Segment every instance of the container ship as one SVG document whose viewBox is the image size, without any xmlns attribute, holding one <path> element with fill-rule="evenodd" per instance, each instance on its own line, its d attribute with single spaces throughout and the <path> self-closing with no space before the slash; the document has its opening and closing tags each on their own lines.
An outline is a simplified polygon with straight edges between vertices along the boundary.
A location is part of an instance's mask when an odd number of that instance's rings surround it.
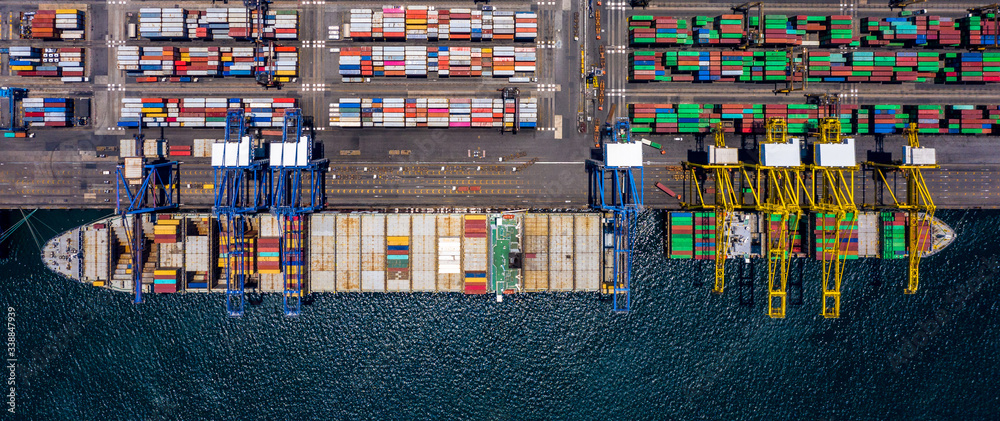
<svg viewBox="0 0 1000 421">
<path fill-rule="evenodd" d="M 803 216 L 801 221 L 789 220 L 788 236 L 791 256 L 822 259 L 824 250 L 833 247 L 837 241 L 844 259 L 874 258 L 891 259 L 904 259 L 910 254 L 907 227 L 907 214 L 903 212 L 880 211 L 876 212 L 858 212 L 857 216 L 847 214 L 839 223 L 833 214 L 810 214 Z M 669 212 L 665 222 L 667 235 L 664 244 L 665 255 L 677 259 L 715 259 L 717 246 L 715 236 L 715 212 Z M 748 212 L 735 212 L 732 216 L 726 251 L 727 258 L 747 258 L 766 257 L 767 251 L 761 246 L 769 243 L 769 236 L 778 235 L 780 220 L 776 215 Z M 927 235 L 917 241 L 923 257 L 932 256 L 947 247 L 956 238 L 953 229 L 936 217 L 919 230 Z M 835 239 L 835 226 L 840 223 L 840 237 Z"/>
<path fill-rule="evenodd" d="M 116 215 L 68 230 L 45 243 L 43 259 L 51 270 L 73 280 L 116 291 L 134 292 L 133 270 L 141 271 L 143 293 L 204 293 L 227 292 L 227 267 L 246 271 L 246 291 L 282 293 L 291 279 L 301 280 L 302 292 L 453 292 L 469 294 L 495 294 L 500 301 L 505 293 L 553 291 L 600 291 L 603 281 L 612 277 L 613 261 L 604 230 L 606 219 L 601 213 L 541 213 L 519 212 L 477 213 L 320 213 L 284 218 L 265 213 L 246 217 L 247 225 L 239 240 L 243 247 L 230 247 L 224 232 L 229 224 L 208 213 L 147 214 L 140 217 L 144 265 L 136 268 L 132 261 L 129 220 Z"/>
</svg>

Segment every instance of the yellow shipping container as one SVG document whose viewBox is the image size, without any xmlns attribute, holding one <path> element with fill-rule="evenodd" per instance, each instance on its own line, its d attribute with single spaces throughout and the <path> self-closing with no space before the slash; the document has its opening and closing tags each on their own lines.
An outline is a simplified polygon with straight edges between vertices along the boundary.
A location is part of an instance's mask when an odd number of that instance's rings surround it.
<svg viewBox="0 0 1000 421">
<path fill-rule="evenodd" d="M 34 69 L 34 67 L 30 65 L 18 65 L 14 66 L 10 66 L 11 71 L 30 71 Z"/>
<path fill-rule="evenodd" d="M 140 112 L 147 113 L 159 113 L 163 112 L 164 109 L 160 107 L 143 107 Z"/>
<path fill-rule="evenodd" d="M 407 246 L 409 238 L 400 236 L 391 236 L 387 238 L 387 245 L 392 246 Z"/>
<path fill-rule="evenodd" d="M 78 9 L 56 9 L 56 14 L 74 14 L 78 13 Z"/>
<path fill-rule="evenodd" d="M 276 75 L 279 76 L 294 76 L 296 75 L 296 71 L 290 70 L 278 70 L 280 71 L 276 71 Z"/>
<path fill-rule="evenodd" d="M 161 220 L 157 220 L 157 225 L 179 225 L 180 221 L 179 219 L 163 219 Z"/>
<path fill-rule="evenodd" d="M 154 270 L 154 275 L 176 275 L 178 271 L 177 269 L 158 269 Z"/>
<path fill-rule="evenodd" d="M 203 189 L 209 190 L 214 189 L 214 185 L 212 184 L 204 184 L 203 187 Z"/>
</svg>

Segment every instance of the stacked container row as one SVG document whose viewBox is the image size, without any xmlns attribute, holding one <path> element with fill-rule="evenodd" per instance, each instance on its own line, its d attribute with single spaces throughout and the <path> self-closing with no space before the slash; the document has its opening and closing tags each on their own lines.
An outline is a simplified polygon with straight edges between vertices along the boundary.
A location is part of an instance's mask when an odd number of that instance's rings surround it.
<svg viewBox="0 0 1000 421">
<path fill-rule="evenodd" d="M 960 83 L 985 83 L 1000 82 L 1000 52 L 967 52 L 961 53 L 856 51 L 841 53 L 837 52 L 809 51 L 806 57 L 806 74 L 809 82 L 865 82 L 888 83 L 913 82 Z M 792 63 L 786 52 L 740 51 L 670 51 L 664 52 L 636 51 L 629 54 L 629 81 L 634 82 L 666 81 L 683 82 L 772 82 L 801 81 L 801 74 L 792 75 L 789 70 Z"/>
<path fill-rule="evenodd" d="M 473 99 L 447 98 L 377 98 L 371 99 L 344 98 L 330 105 L 330 126 L 339 127 L 480 127 L 501 128 L 505 119 L 505 109 L 503 100 L 496 98 L 477 98 Z M 536 126 L 537 114 L 537 106 L 535 98 L 520 98 L 519 111 L 521 128 L 532 128 Z"/>
<path fill-rule="evenodd" d="M 296 99 L 290 98 L 123 98 L 118 127 L 139 127 L 140 123 L 147 127 L 225 127 L 225 117 L 229 109 L 244 109 L 251 127 L 283 127 L 285 109 L 296 107 Z"/>
<path fill-rule="evenodd" d="M 85 39 L 84 13 L 82 10 L 74 9 L 45 9 L 35 11 L 33 16 L 27 19 L 30 30 L 30 38 L 39 39 L 80 40 Z"/>
<path fill-rule="evenodd" d="M 815 45 L 827 47 L 852 46 L 879 46 L 945 48 L 976 48 L 995 45 L 997 35 L 996 16 L 991 14 L 954 18 L 923 14 L 905 17 L 864 17 L 858 22 L 856 32 L 854 19 L 848 15 L 817 16 L 813 15 L 765 15 L 762 23 L 756 16 L 751 16 L 746 24 L 753 29 L 763 23 L 764 30 L 760 39 L 765 46 Z M 675 45 L 730 46 L 742 43 L 749 36 L 744 33 L 745 22 L 743 15 L 697 16 L 690 21 L 677 17 L 639 15 L 629 18 L 630 44 L 636 46 Z"/>
<path fill-rule="evenodd" d="M 404 8 L 387 6 L 380 9 L 351 9 L 349 37 L 358 40 L 381 40 L 390 41 L 413 40 L 465 40 L 478 41 L 501 40 L 533 41 L 537 36 L 537 14 L 533 12 L 508 12 L 496 10 L 476 10 L 464 8 L 441 9 L 425 6 L 408 6 Z"/>
<path fill-rule="evenodd" d="M 13 46 L 9 48 L 10 59 L 8 63 L 10 70 L 20 76 L 29 76 L 60 77 L 63 82 L 82 82 L 84 74 L 84 48 L 39 48 L 24 46 Z"/>
<path fill-rule="evenodd" d="M 717 123 L 724 121 L 733 122 L 725 130 L 731 133 L 763 133 L 766 121 L 771 117 L 785 119 L 791 134 L 807 134 L 817 129 L 820 118 L 833 117 L 840 119 L 843 133 L 872 134 L 885 134 L 900 133 L 912 123 L 917 123 L 920 133 L 937 134 L 985 134 L 1000 133 L 1000 105 L 902 105 L 890 104 L 874 105 L 840 104 L 840 115 L 834 110 L 820 107 L 815 104 L 659 104 L 642 103 L 628 105 L 633 133 L 667 134 L 684 133 L 706 133 Z"/>
<path fill-rule="evenodd" d="M 23 121 L 30 126 L 35 127 L 64 127 L 71 126 L 73 114 L 73 100 L 66 98 L 22 98 L 22 106 L 24 110 L 24 117 Z"/>
<path fill-rule="evenodd" d="M 298 16 L 296 10 L 269 10 L 263 17 L 259 17 L 257 11 L 244 8 L 210 8 L 204 11 L 188 10 L 177 8 L 141 8 L 139 16 L 139 35 L 144 38 L 159 39 L 244 39 L 260 37 L 266 39 L 297 39 Z M 259 34 L 261 28 L 263 32 Z"/>
<path fill-rule="evenodd" d="M 534 73 L 536 66 L 535 47 L 494 47 L 490 48 L 468 47 L 423 47 L 411 46 L 385 47 L 375 46 L 373 47 L 349 47 L 341 49 L 339 73 L 348 78 L 369 76 L 382 77 L 427 77 L 429 73 L 435 73 L 440 77 L 513 77 L 517 73 L 528 75 Z"/>
</svg>

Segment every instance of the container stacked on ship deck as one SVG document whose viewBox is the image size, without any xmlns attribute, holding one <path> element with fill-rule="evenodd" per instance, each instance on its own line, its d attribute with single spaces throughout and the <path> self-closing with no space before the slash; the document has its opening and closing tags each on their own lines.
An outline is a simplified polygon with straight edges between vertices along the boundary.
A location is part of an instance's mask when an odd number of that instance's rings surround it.
<svg viewBox="0 0 1000 421">
<path fill-rule="evenodd" d="M 715 234 L 715 212 L 694 212 L 692 218 L 694 229 L 694 259 L 699 260 L 710 259 L 714 259 L 716 251 Z"/>
<path fill-rule="evenodd" d="M 257 272 L 263 274 L 276 274 L 281 273 L 280 252 L 280 247 L 281 237 L 261 237 L 258 239 L 257 254 Z"/>
<path fill-rule="evenodd" d="M 43 9 L 36 11 L 34 15 L 30 18 L 31 32 L 31 38 L 40 39 L 81 40 L 85 39 L 84 13 L 82 10 L 72 9 Z"/>
<path fill-rule="evenodd" d="M 178 285 L 180 282 L 180 269 L 176 268 L 172 268 L 166 269 L 164 268 L 154 269 L 154 278 L 153 293 L 174 293 L 178 291 Z"/>
<path fill-rule="evenodd" d="M 790 240 L 788 244 L 790 253 L 795 254 L 802 253 L 802 239 L 801 232 L 794 229 L 798 226 L 795 215 L 791 215 L 787 221 L 786 234 Z M 769 214 L 767 233 L 769 244 L 779 244 L 780 238 L 779 238 L 781 227 L 781 216 L 777 214 Z"/>
<path fill-rule="evenodd" d="M 154 226 L 154 244 L 177 243 L 179 234 L 180 220 L 170 218 L 169 215 L 159 215 Z M 160 216 L 166 216 L 165 218 L 161 218 Z"/>
<path fill-rule="evenodd" d="M 901 212 L 880 212 L 881 228 L 881 236 L 880 240 L 882 245 L 881 259 L 901 259 L 906 257 L 906 214 Z"/>
<path fill-rule="evenodd" d="M 813 215 L 814 227 L 813 231 L 814 239 L 815 258 L 819 260 L 830 260 L 832 254 L 824 251 L 831 250 L 838 246 L 840 254 L 848 259 L 858 259 L 858 220 L 856 215 L 849 213 L 839 222 L 835 214 L 818 213 Z M 840 238 L 835 238 L 836 224 L 840 224 Z"/>
<path fill-rule="evenodd" d="M 219 251 L 217 267 L 223 270 L 223 275 L 227 264 L 234 273 L 241 272 L 249 276 L 256 271 L 256 238 L 245 237 L 242 241 L 243 245 L 242 250 L 242 257 L 236 254 L 236 247 L 232 248 L 233 253 L 230 254 L 229 240 L 227 235 L 221 235 L 218 237 L 219 245 Z M 224 282 L 224 275 L 219 278 Z"/>
<path fill-rule="evenodd" d="M 670 258 L 694 259 L 694 230 L 693 213 L 689 212 L 670 212 L 668 226 L 668 254 Z"/>
</svg>

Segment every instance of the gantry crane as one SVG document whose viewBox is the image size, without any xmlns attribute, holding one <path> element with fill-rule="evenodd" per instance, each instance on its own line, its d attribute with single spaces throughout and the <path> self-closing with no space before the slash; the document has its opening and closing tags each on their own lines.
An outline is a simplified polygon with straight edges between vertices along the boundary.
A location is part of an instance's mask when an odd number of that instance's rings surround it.
<svg viewBox="0 0 1000 421">
<path fill-rule="evenodd" d="M 850 238 L 851 232 L 858 218 L 858 211 L 854 196 L 854 181 L 858 166 L 855 159 L 854 142 L 851 138 L 842 139 L 840 119 L 835 118 L 825 118 L 820 120 L 813 147 L 813 162 L 809 167 L 811 179 L 807 191 L 810 211 L 821 214 L 824 221 L 829 213 L 834 216 L 834 225 L 831 239 L 825 225 L 819 237 L 823 244 L 819 246 L 822 265 L 822 315 L 826 318 L 838 318 L 840 309 L 840 293 L 843 271 L 847 253 L 841 243 L 841 238 Z M 849 227 L 845 233 L 841 227 L 845 222 Z"/>
<path fill-rule="evenodd" d="M 808 87 L 808 68 L 807 63 L 808 49 L 804 47 L 797 53 L 793 47 L 788 47 L 786 54 L 788 62 L 788 77 L 786 83 L 786 87 L 782 89 L 775 89 L 773 93 L 777 94 L 781 93 L 788 94 L 794 91 L 805 91 Z M 795 81 L 797 75 L 800 79 L 800 85 L 795 87 Z"/>
<path fill-rule="evenodd" d="M 763 2 L 747 2 L 730 8 L 735 13 L 742 13 L 744 24 L 744 36 L 742 41 L 740 47 L 744 49 L 751 46 L 759 45 L 763 43 L 764 26 Z M 757 8 L 757 27 L 751 26 L 751 10 Z"/>
<path fill-rule="evenodd" d="M 915 4 L 926 2 L 928 0 L 889 0 L 889 6 L 890 10 L 896 8 L 904 9 L 906 7 Z"/>
<path fill-rule="evenodd" d="M 905 131 L 909 143 L 903 147 L 903 159 L 889 164 L 885 163 L 867 162 L 866 165 L 871 166 L 885 186 L 890 186 L 884 174 L 888 171 L 901 171 L 906 179 L 906 201 L 900 201 L 900 196 L 892 187 L 887 188 L 893 201 L 891 207 L 907 212 L 908 280 L 904 293 L 915 294 L 919 285 L 919 266 L 923 251 L 929 247 L 930 229 L 936 208 L 929 189 L 922 174 L 922 170 L 940 168 L 936 161 L 935 150 L 931 148 L 920 147 L 917 124 L 911 123 Z M 884 204 L 877 204 L 873 207 L 885 208 Z"/>
<path fill-rule="evenodd" d="M 264 30 L 264 24 L 270 0 L 243 0 L 243 2 L 248 14 L 252 15 L 256 12 L 256 18 L 251 21 L 253 28 L 252 32 L 253 36 L 255 63 L 254 77 L 258 84 L 266 88 L 275 87 L 280 87 L 280 83 L 276 80 L 275 64 L 275 41 L 263 42 Z"/>
<path fill-rule="evenodd" d="M 787 124 L 783 118 L 769 118 L 766 122 L 765 140 L 761 144 L 758 150 L 758 163 L 743 165 L 744 178 L 750 180 L 750 175 L 746 173 L 748 169 L 755 172 L 755 176 L 750 184 L 755 209 L 767 217 L 767 236 L 765 244 L 765 251 L 768 262 L 768 315 L 773 318 L 784 318 L 786 314 L 789 264 L 792 250 L 791 236 L 797 231 L 802 217 L 801 194 L 805 187 L 802 177 L 803 167 L 800 152 L 800 139 L 788 137 Z"/>
<path fill-rule="evenodd" d="M 126 158 L 125 164 L 118 164 L 115 171 L 116 197 L 116 213 L 121 216 L 122 228 L 128 241 L 131 254 L 133 286 L 135 303 L 142 303 L 142 278 L 145 261 L 146 241 L 143 230 L 143 215 L 177 208 L 179 204 L 179 164 L 175 161 L 156 162 L 147 164 L 142 156 L 134 158 Z M 132 164 L 141 167 L 141 182 L 134 192 L 132 185 L 125 177 L 129 172 L 124 169 Z"/>
<path fill-rule="evenodd" d="M 695 210 L 710 210 L 714 212 L 715 224 L 715 273 L 713 292 L 721 294 L 724 290 L 725 284 L 725 262 L 727 257 L 731 223 L 734 210 L 741 205 L 732 176 L 734 172 L 739 173 L 741 166 L 736 148 L 727 148 L 725 142 L 725 125 L 720 122 L 713 127 L 714 144 L 709 147 L 707 163 L 700 163 L 682 162 L 682 167 L 690 171 L 691 181 L 689 188 L 688 197 L 697 197 L 697 203 L 681 203 L 686 209 Z M 711 204 L 706 202 L 702 187 L 698 181 L 700 171 L 714 173 L 714 200 Z"/>
<path fill-rule="evenodd" d="M 224 141 L 214 143 L 212 147 L 212 164 L 215 180 L 216 193 L 213 213 L 219 222 L 220 243 L 225 245 L 224 267 L 226 282 L 226 301 L 227 311 L 230 316 L 240 316 L 244 313 L 245 284 L 251 268 L 249 263 L 250 251 L 246 246 L 251 229 L 246 215 L 260 211 L 267 207 L 270 178 L 267 168 L 267 159 L 259 159 L 254 156 L 254 149 L 251 138 L 247 133 L 247 121 L 243 108 L 229 110 L 227 114 Z"/>
<path fill-rule="evenodd" d="M 613 126 L 609 125 L 614 112 L 609 112 L 607 126 L 610 130 L 600 129 L 604 156 L 601 162 L 589 160 L 587 164 L 590 175 L 590 207 L 611 213 L 610 230 L 613 235 L 612 253 L 613 265 L 612 279 L 602 285 L 602 291 L 613 296 L 613 311 L 618 312 L 629 312 L 631 303 L 630 284 L 636 219 L 643 206 L 643 176 L 642 143 L 633 141 L 628 118 L 618 118 Z"/>
<path fill-rule="evenodd" d="M 517 134 L 520 128 L 520 120 L 519 107 L 520 103 L 519 96 L 519 89 L 515 87 L 507 87 L 498 89 L 501 94 L 501 100 L 503 104 L 503 116 L 500 131 L 501 134 L 509 130 L 512 134 Z"/>
<path fill-rule="evenodd" d="M 18 116 L 17 109 L 17 102 L 27 96 L 28 90 L 23 88 L 14 88 L 2 87 L 0 90 L 0 98 L 6 98 L 8 102 L 8 112 L 9 124 L 6 125 L 1 129 L 13 132 L 26 130 L 26 125 L 22 124 L 21 125 L 17 124 Z"/>
<path fill-rule="evenodd" d="M 285 111 L 281 142 L 272 142 L 269 163 L 271 168 L 272 186 L 270 209 L 277 219 L 281 232 L 281 268 L 284 282 L 283 304 L 285 316 L 298 316 L 301 312 L 301 305 L 304 289 L 303 267 L 305 260 L 303 230 L 305 215 L 320 209 L 325 201 L 325 193 L 323 171 L 327 163 L 326 159 L 320 160 L 312 159 L 312 137 L 303 134 L 303 120 L 300 108 L 293 108 Z M 309 177 L 309 195 L 306 200 L 303 196 L 303 174 Z"/>
</svg>

